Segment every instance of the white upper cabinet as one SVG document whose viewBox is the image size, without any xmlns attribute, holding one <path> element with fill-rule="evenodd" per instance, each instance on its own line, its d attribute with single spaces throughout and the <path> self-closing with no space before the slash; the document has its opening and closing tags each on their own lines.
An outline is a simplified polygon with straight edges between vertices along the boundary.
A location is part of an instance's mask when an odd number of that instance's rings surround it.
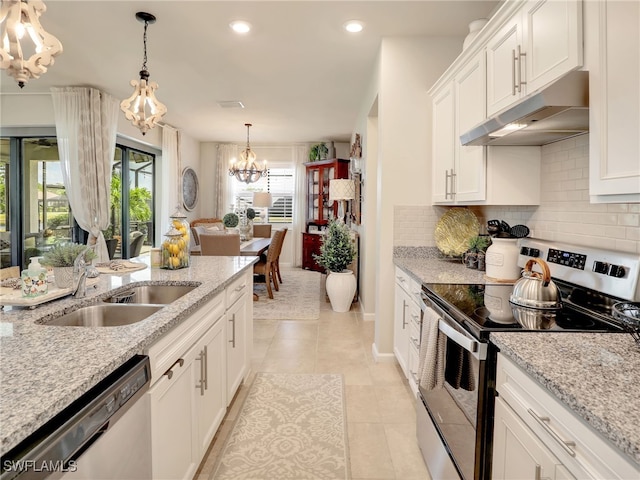
<svg viewBox="0 0 640 480">
<path fill-rule="evenodd" d="M 521 98 L 536 91 L 567 73 L 583 65 L 582 2 L 578 0 L 529 0 L 490 38 L 486 46 L 487 64 L 487 115 L 493 115 Z"/>
<path fill-rule="evenodd" d="M 434 203 L 453 202 L 454 149 L 456 141 L 455 137 L 454 100 L 454 91 L 452 83 L 448 83 L 440 90 L 435 93 L 432 100 L 433 114 L 433 142 L 432 146 L 433 158 L 433 199 Z"/>
<path fill-rule="evenodd" d="M 620 202 L 625 203 L 640 202 L 640 7 L 640 3 L 636 1 L 609 1 L 605 2 L 587 2 L 585 8 L 587 57 L 590 74 L 590 111 L 589 192 L 592 203 Z"/>
</svg>

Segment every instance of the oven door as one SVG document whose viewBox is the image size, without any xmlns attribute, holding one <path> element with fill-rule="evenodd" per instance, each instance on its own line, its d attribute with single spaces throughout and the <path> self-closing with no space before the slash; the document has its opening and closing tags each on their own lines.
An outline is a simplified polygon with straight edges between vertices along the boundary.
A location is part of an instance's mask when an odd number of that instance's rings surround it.
<svg viewBox="0 0 640 480">
<path fill-rule="evenodd" d="M 426 431 L 436 431 L 459 476 L 466 480 L 485 478 L 485 463 L 487 443 L 485 417 L 487 386 L 486 372 L 488 344 L 477 340 L 425 296 L 423 309 L 430 308 L 436 312 L 438 317 L 438 334 L 445 337 L 446 351 L 443 364 L 435 366 L 444 370 L 444 386 L 428 390 L 420 386 L 419 409 L 426 410 L 427 416 L 423 411 L 418 414 L 418 437 L 425 437 Z M 432 475 L 441 478 L 452 478 L 442 453 L 433 451 L 433 438 L 423 448 L 423 454 Z M 424 424 L 430 417 L 432 425 Z"/>
</svg>

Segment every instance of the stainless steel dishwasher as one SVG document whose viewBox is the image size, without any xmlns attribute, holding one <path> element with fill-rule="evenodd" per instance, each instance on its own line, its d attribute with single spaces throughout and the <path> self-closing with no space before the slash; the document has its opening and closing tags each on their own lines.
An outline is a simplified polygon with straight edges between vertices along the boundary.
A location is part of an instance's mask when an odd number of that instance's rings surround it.
<svg viewBox="0 0 640 480">
<path fill-rule="evenodd" d="M 151 479 L 150 416 L 148 398 L 144 394 L 150 383 L 150 367 L 148 357 L 140 355 L 132 358 L 18 445 L 2 457 L 2 469 L 1 480 L 18 478 L 39 479 L 43 478 L 71 480 L 124 479 Z"/>
</svg>

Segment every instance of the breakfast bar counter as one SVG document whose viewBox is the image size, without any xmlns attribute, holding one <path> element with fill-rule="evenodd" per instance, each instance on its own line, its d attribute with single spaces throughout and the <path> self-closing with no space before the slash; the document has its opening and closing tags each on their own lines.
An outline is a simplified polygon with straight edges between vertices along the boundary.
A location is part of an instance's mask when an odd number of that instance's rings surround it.
<svg viewBox="0 0 640 480">
<path fill-rule="evenodd" d="M 147 263 L 147 268 L 126 274 L 100 275 L 97 285 L 87 287 L 86 298 L 78 299 L 70 296 L 43 304 L 33 309 L 5 307 L 0 316 L 0 434 L 2 438 L 0 451 L 3 455 L 134 355 L 141 354 L 158 339 L 183 321 L 252 266 L 258 257 L 211 257 L 192 257 L 190 267 L 177 270 L 149 268 L 149 257 L 139 257 L 134 261 Z M 118 327 L 79 327 L 46 325 L 48 320 L 77 308 L 99 302 L 109 296 L 108 292 L 133 283 L 171 285 L 189 285 L 198 287 L 140 322 Z"/>
</svg>

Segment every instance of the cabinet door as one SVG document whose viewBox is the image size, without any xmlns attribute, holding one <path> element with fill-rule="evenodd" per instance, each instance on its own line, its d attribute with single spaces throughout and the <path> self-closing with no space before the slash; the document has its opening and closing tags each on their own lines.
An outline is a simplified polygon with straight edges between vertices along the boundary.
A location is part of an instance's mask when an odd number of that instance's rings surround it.
<svg viewBox="0 0 640 480">
<path fill-rule="evenodd" d="M 590 125 L 589 186 L 592 203 L 619 202 L 640 202 L 640 96 L 640 2 L 608 1 L 588 4 L 586 8 L 594 10 L 588 30 L 590 49 Z"/>
<path fill-rule="evenodd" d="M 408 353 L 409 353 L 409 334 L 410 330 L 409 303 L 406 292 L 397 282 L 395 288 L 394 319 L 394 353 L 396 358 L 407 378 L 409 377 Z"/>
<path fill-rule="evenodd" d="M 452 193 L 454 166 L 455 157 L 454 148 L 455 143 L 454 94 L 453 85 L 449 84 L 434 96 L 432 101 L 433 111 L 433 143 L 432 147 L 433 155 L 432 161 L 433 169 L 433 190 L 432 200 L 436 203 L 451 203 L 455 200 Z"/>
<path fill-rule="evenodd" d="M 194 448 L 192 427 L 195 416 L 192 400 L 192 393 L 195 380 L 193 347 L 189 352 L 181 357 L 155 384 L 147 394 L 150 399 L 151 418 L 152 466 L 153 478 L 190 479 L 193 475 L 197 467 L 197 459 Z"/>
<path fill-rule="evenodd" d="M 518 75 L 522 74 L 516 58 L 519 48 L 522 48 L 522 27 L 520 21 L 520 17 L 516 14 L 514 18 L 510 19 L 489 41 L 486 48 L 487 76 L 487 115 L 491 116 L 509 105 L 519 98 L 521 94 Z"/>
<path fill-rule="evenodd" d="M 457 129 L 455 140 L 456 157 L 455 198 L 456 202 L 475 201 L 481 201 L 486 199 L 486 181 L 485 148 L 481 146 L 462 146 L 458 137 L 484 120 L 485 116 L 486 95 L 485 76 L 486 67 L 484 53 L 482 52 L 472 59 L 455 78 L 455 110 Z"/>
<path fill-rule="evenodd" d="M 196 371 L 196 380 L 193 386 L 194 388 L 197 419 L 195 427 L 197 436 L 196 443 L 199 454 L 203 455 L 206 451 L 225 415 L 227 406 L 226 395 L 226 359 L 225 324 L 224 319 L 220 318 L 207 332 L 197 345 L 197 355 L 194 364 Z"/>
<path fill-rule="evenodd" d="M 499 396 L 495 402 L 493 455 L 492 478 L 496 480 L 506 480 L 544 478 L 555 479 L 558 472 L 558 478 L 574 478 L 566 469 L 560 468 L 561 464 L 550 451 L 521 420 Z"/>
<path fill-rule="evenodd" d="M 247 371 L 248 366 L 246 362 L 246 328 L 247 320 L 246 310 L 247 294 L 243 294 L 227 311 L 226 316 L 226 333 L 227 342 L 226 349 L 227 371 L 227 405 L 231 402 Z"/>
<path fill-rule="evenodd" d="M 583 64 L 582 17 L 582 2 L 575 0 L 529 0 L 523 8 L 522 13 L 523 36 L 525 43 L 521 48 L 525 59 L 519 66 L 522 70 L 522 77 L 526 79 L 526 94 L 531 93 L 543 87 Z"/>
</svg>

